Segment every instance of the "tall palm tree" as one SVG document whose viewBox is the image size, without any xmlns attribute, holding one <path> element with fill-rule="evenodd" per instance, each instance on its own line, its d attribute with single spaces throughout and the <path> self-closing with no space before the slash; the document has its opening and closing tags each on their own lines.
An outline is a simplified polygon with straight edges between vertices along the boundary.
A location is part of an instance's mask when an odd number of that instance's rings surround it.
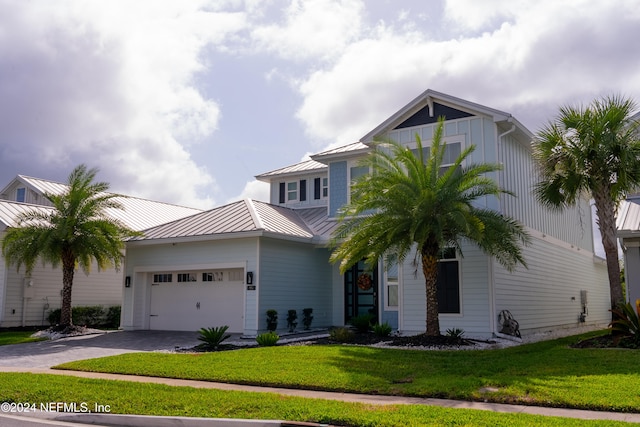
<svg viewBox="0 0 640 427">
<path fill-rule="evenodd" d="M 351 266 L 364 258 L 371 268 L 381 257 L 388 262 L 401 262 L 417 247 L 416 257 L 420 256 L 426 291 L 426 335 L 440 336 L 437 294 L 438 261 L 443 250 L 450 247 L 460 252 L 463 240 L 473 242 L 486 253 L 494 257 L 510 271 L 519 263 L 526 265 L 520 246 L 529 242 L 529 237 L 520 223 L 493 210 L 478 207 L 475 202 L 486 196 L 499 196 L 505 192 L 485 174 L 501 169 L 497 164 L 463 164 L 475 149 L 473 145 L 465 149 L 450 167 L 442 167 L 446 144 L 441 142 L 444 121 L 440 119 L 429 152 L 425 155 L 420 137 L 416 136 L 417 151 L 392 141 L 377 143 L 374 150 L 363 162 L 372 172 L 357 179 L 353 189 L 351 203 L 344 207 L 332 241 L 334 248 L 331 258 L 332 262 L 339 262 L 342 274 Z"/>
<path fill-rule="evenodd" d="M 122 209 L 122 205 L 114 199 L 117 195 L 106 192 L 110 185 L 103 182 L 93 182 L 98 169 L 89 169 L 83 164 L 73 170 L 68 179 L 68 189 L 62 194 L 45 194 L 46 198 L 51 201 L 54 209 L 48 212 L 38 211 L 25 212 L 17 217 L 17 227 L 8 229 L 2 243 L 2 251 L 8 265 L 15 264 L 18 269 L 24 264 L 27 275 L 31 273 L 37 261 L 50 264 L 55 268 L 62 264 L 63 282 L 60 328 L 72 327 L 71 309 L 73 280 L 76 268 L 79 264 L 87 275 L 90 271 L 92 260 L 96 261 L 99 270 L 113 266 L 119 269 L 123 257 L 124 239 L 140 234 L 128 228 L 118 221 L 108 217 L 105 211 L 107 208 Z"/>
<path fill-rule="evenodd" d="M 616 239 L 616 224 L 617 208 L 628 192 L 636 190 L 640 182 L 640 143 L 637 132 L 639 123 L 630 120 L 637 105 L 633 100 L 619 96 L 607 96 L 595 100 L 586 106 L 565 106 L 560 108 L 558 116 L 537 133 L 534 142 L 534 156 L 539 166 L 540 176 L 535 188 L 536 197 L 544 204 L 553 209 L 561 209 L 574 204 L 584 197 L 591 197 L 594 202 L 605 255 L 609 279 L 612 309 L 624 302 L 620 278 L 620 269 Z"/>
</svg>

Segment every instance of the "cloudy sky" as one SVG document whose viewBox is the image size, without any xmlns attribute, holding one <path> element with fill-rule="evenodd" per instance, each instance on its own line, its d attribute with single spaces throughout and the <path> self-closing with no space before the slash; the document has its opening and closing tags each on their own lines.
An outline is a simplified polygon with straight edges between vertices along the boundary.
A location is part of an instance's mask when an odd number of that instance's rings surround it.
<svg viewBox="0 0 640 427">
<path fill-rule="evenodd" d="M 565 104 L 584 103 L 604 94 L 620 94 L 640 99 L 640 0 L 483 0 L 326 0 L 98 1 L 0 0 L 0 188 L 18 174 L 63 181 L 80 162 L 101 169 L 99 178 L 110 183 L 113 191 L 206 209 L 244 196 L 266 200 L 266 187 L 252 176 L 300 161 L 307 154 L 354 142 L 420 93 L 429 88 L 511 113 L 534 133 Z"/>
</svg>

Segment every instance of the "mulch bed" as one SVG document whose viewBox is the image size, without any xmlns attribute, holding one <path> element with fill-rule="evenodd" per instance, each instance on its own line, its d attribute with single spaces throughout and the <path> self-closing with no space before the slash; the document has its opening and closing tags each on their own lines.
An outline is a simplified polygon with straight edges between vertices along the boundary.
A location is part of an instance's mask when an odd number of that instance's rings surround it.
<svg viewBox="0 0 640 427">
<path fill-rule="evenodd" d="M 382 337 L 370 332 L 368 333 L 356 333 L 349 342 L 343 343 L 333 340 L 328 337 L 297 341 L 277 345 L 322 345 L 335 344 L 358 345 L 374 345 L 382 343 L 386 346 L 393 347 L 406 347 L 444 349 L 455 349 L 463 347 L 473 347 L 480 341 L 448 336 L 428 336 L 423 334 L 412 336 L 392 336 Z M 224 351 L 255 347 L 258 343 L 251 343 L 251 345 L 245 345 L 223 344 L 214 349 L 201 345 L 188 349 L 183 349 L 180 351 L 197 352 Z M 481 341 L 486 343 L 491 341 Z"/>
<path fill-rule="evenodd" d="M 475 345 L 474 341 L 467 339 L 457 337 L 443 336 L 429 336 L 422 334 L 411 336 L 393 336 L 381 337 L 373 333 L 358 333 L 354 335 L 353 339 L 346 344 L 367 345 L 373 345 L 383 343 L 387 346 L 410 347 L 450 348 L 456 348 L 464 346 L 471 346 Z M 340 344 L 339 342 L 333 341 L 329 337 L 315 340 L 314 339 L 313 344 Z"/>
<path fill-rule="evenodd" d="M 616 336 L 611 334 L 607 334 L 583 340 L 570 346 L 573 348 L 624 348 L 637 349 L 640 347 L 631 338 L 623 336 Z"/>
</svg>

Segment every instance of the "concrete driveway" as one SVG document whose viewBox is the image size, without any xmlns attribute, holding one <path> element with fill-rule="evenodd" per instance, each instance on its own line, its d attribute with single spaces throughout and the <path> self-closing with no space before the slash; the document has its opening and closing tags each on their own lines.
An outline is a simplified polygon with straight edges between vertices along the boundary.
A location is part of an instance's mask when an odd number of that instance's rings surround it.
<svg viewBox="0 0 640 427">
<path fill-rule="evenodd" d="M 150 351 L 171 351 L 177 348 L 189 348 L 199 344 L 197 332 L 155 331 L 114 331 L 104 333 L 78 336 L 40 342 L 0 346 L 0 367 L 39 368 L 49 368 L 56 365 L 76 360 L 87 359 L 133 352 Z"/>
</svg>

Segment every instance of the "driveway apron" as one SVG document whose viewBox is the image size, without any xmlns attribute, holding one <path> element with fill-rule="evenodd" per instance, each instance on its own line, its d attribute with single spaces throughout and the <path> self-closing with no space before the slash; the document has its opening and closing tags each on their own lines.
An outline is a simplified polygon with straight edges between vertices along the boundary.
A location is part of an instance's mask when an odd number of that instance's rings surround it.
<svg viewBox="0 0 640 427">
<path fill-rule="evenodd" d="M 71 361 L 115 355 L 133 352 L 164 351 L 172 351 L 178 348 L 190 348 L 199 344 L 197 332 L 161 331 L 115 331 L 106 333 L 78 336 L 39 342 L 0 346 L 0 367 L 41 368 L 49 368 L 53 366 Z"/>
</svg>

